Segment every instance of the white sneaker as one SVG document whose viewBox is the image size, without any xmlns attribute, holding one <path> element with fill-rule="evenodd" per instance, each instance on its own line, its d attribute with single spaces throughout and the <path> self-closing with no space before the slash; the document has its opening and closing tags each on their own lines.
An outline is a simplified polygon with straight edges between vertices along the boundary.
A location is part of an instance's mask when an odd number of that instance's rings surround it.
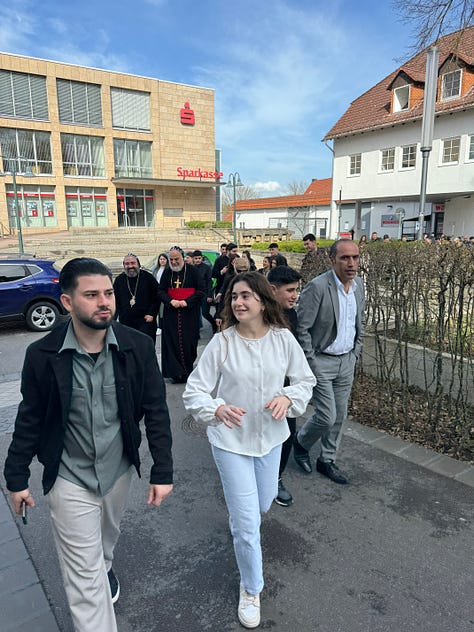
<svg viewBox="0 0 474 632">
<path fill-rule="evenodd" d="M 260 603 L 259 594 L 253 595 L 248 593 L 241 583 L 240 588 L 240 594 L 238 610 L 238 619 L 243 626 L 247 628 L 255 628 L 259 626 L 260 622 Z"/>
</svg>

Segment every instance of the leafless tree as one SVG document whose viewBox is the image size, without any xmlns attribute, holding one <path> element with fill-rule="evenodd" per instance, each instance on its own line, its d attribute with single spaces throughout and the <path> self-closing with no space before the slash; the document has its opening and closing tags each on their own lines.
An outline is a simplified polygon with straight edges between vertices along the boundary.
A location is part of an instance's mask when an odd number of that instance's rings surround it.
<svg viewBox="0 0 474 632">
<path fill-rule="evenodd" d="M 414 52 L 418 52 L 435 42 L 442 36 L 454 31 L 463 30 L 474 23 L 474 0 L 392 0 L 392 5 L 404 23 L 412 25 L 415 42 L 412 48 Z"/>
<path fill-rule="evenodd" d="M 257 191 L 254 187 L 245 185 L 246 186 L 236 187 L 235 190 L 236 200 L 241 200 L 254 199 L 260 197 Z M 230 210 L 233 206 L 233 188 L 225 186 L 222 189 L 222 205 L 224 214 Z"/>
<path fill-rule="evenodd" d="M 299 195 L 304 193 L 308 187 L 308 183 L 304 181 L 297 181 L 295 180 L 288 183 L 285 188 L 285 193 L 289 195 Z"/>
</svg>

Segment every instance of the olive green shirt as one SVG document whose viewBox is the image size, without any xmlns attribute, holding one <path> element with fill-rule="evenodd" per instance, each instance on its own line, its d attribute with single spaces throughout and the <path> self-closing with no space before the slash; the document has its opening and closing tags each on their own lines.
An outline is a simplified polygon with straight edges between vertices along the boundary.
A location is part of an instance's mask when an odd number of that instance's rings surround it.
<svg viewBox="0 0 474 632">
<path fill-rule="evenodd" d="M 95 361 L 80 345 L 75 336 L 73 325 L 71 320 L 60 353 L 73 349 L 72 395 L 59 472 L 59 476 L 101 496 L 107 494 L 121 475 L 130 467 L 130 463 L 123 450 L 123 442 L 116 394 L 112 355 L 112 347 L 118 348 L 118 344 L 112 328 L 107 329 L 104 347 Z"/>
</svg>

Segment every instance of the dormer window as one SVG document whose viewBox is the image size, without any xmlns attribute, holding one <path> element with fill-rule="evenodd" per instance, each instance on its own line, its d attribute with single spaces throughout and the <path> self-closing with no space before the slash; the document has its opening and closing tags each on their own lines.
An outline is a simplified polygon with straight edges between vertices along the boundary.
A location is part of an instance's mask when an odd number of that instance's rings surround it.
<svg viewBox="0 0 474 632">
<path fill-rule="evenodd" d="M 456 98 L 460 96 L 461 90 L 461 68 L 453 71 L 446 73 L 442 75 L 441 96 L 442 101 Z"/>
<path fill-rule="evenodd" d="M 393 100 L 393 113 L 409 110 L 410 85 L 405 85 L 394 89 Z"/>
</svg>

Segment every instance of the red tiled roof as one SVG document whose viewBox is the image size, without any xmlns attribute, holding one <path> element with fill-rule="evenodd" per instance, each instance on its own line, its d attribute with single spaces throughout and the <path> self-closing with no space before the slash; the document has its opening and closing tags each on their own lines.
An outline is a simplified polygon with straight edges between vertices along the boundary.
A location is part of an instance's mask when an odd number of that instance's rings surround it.
<svg viewBox="0 0 474 632">
<path fill-rule="evenodd" d="M 391 84 L 402 71 L 415 83 L 424 84 L 425 78 L 425 70 L 428 47 L 401 66 L 351 103 L 348 109 L 325 136 L 323 140 L 332 139 L 356 133 L 399 124 L 422 117 L 423 103 L 422 99 L 413 104 L 411 108 L 407 111 L 391 113 Z M 451 55 L 454 55 L 468 66 L 474 66 L 474 25 L 463 32 L 459 31 L 443 37 L 436 42 L 439 54 L 439 69 Z M 450 112 L 474 107 L 474 85 L 463 95 L 457 99 L 436 103 L 436 113 Z"/>
<path fill-rule="evenodd" d="M 313 180 L 306 190 L 304 194 L 262 198 L 258 198 L 245 200 L 240 200 L 236 202 L 236 209 L 241 211 L 258 209 L 281 208 L 288 208 L 305 206 L 324 205 L 328 205 L 331 199 L 332 181 L 331 177 L 320 180 Z"/>
</svg>

